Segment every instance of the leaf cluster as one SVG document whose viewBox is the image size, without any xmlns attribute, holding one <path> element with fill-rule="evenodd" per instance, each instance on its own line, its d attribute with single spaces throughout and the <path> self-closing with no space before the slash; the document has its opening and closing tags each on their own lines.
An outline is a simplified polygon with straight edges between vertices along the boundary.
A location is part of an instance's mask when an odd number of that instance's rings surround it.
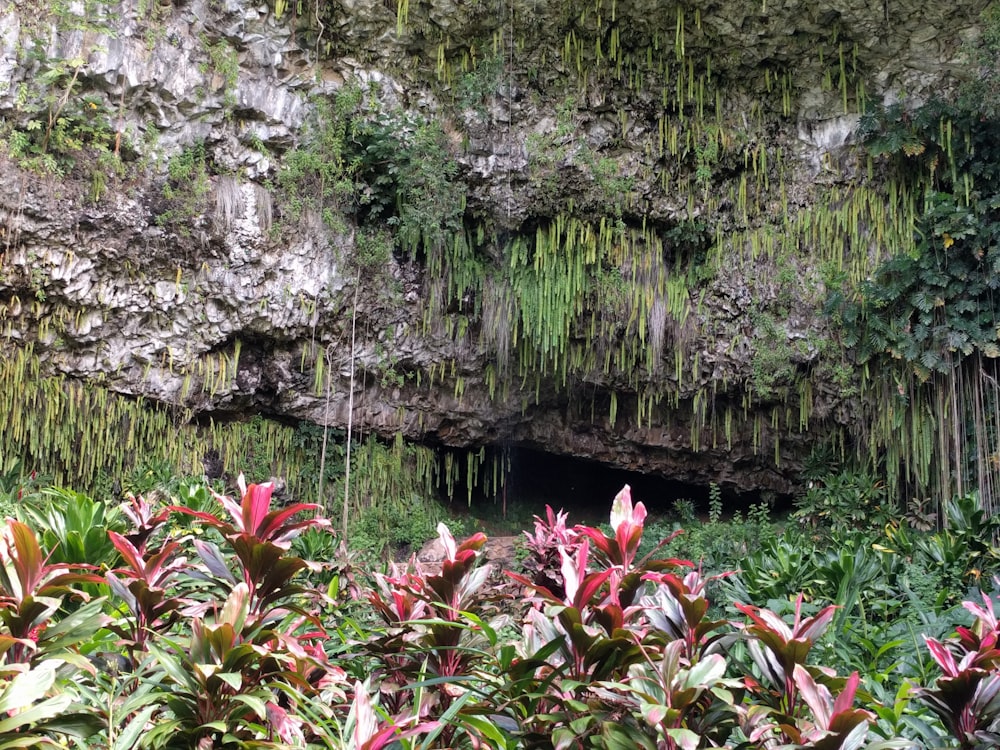
<svg viewBox="0 0 1000 750">
<path fill-rule="evenodd" d="M 509 584 L 493 587 L 482 533 L 458 542 L 443 524 L 438 530 L 443 559 L 435 568 L 414 561 L 374 575 L 369 587 L 346 560 L 330 580 L 328 599 L 310 585 L 311 566 L 294 549 L 331 553 L 326 524 L 309 504 L 273 507 L 271 485 L 249 485 L 235 498 L 220 496 L 197 508 L 134 497 L 118 513 L 124 527 L 107 535 L 112 552 L 90 545 L 107 568 L 50 561 L 38 538 L 50 538 L 46 526 L 77 526 L 96 503 L 67 493 L 63 502 L 75 522 L 50 524 L 55 510 L 36 514 L 41 535 L 20 521 L 9 521 L 0 543 L 0 702 L 12 711 L 0 724 L 0 746 L 52 745 L 62 739 L 79 747 L 148 748 L 480 748 L 634 748 L 695 750 L 708 747 L 853 749 L 906 747 L 903 733 L 933 744 L 949 731 L 965 746 L 992 741 L 995 730 L 996 621 L 989 598 L 965 608 L 975 621 L 948 638 L 945 624 L 928 627 L 921 674 L 908 673 L 926 687 L 891 694 L 896 641 L 880 644 L 876 631 L 860 629 L 871 642 L 871 662 L 856 661 L 858 647 L 832 661 L 830 648 L 869 610 L 871 598 L 899 595 L 878 586 L 878 569 L 894 565 L 899 591 L 907 568 L 930 538 L 895 529 L 882 547 L 839 539 L 844 548 L 819 552 L 803 578 L 786 580 L 770 602 L 736 593 L 730 616 L 711 606 L 709 589 L 750 592 L 747 574 L 712 576 L 662 552 L 671 537 L 645 552 L 646 512 L 626 487 L 613 501 L 609 527 L 569 526 L 565 514 L 549 511 L 527 536 L 526 572 L 508 574 Z M 943 565 L 957 565 L 961 556 L 989 557 L 992 546 L 972 539 L 989 535 L 989 522 L 975 508 L 956 504 L 950 523 L 951 536 L 968 535 L 964 550 L 953 544 Z M 350 617 L 366 601 L 373 617 L 367 625 Z M 832 602 L 823 600 L 823 587 L 840 580 Z M 772 571 L 761 560 L 758 575 L 770 579 Z M 95 598 L 83 586 L 103 586 Z"/>
<path fill-rule="evenodd" d="M 913 251 L 889 259 L 855 292 L 834 291 L 826 308 L 844 327 L 846 344 L 855 348 L 862 362 L 882 356 L 906 362 L 921 380 L 952 371 L 961 359 L 977 353 L 993 358 L 999 356 L 997 290 L 1000 285 L 1000 161 L 1000 123 L 955 105 L 933 102 L 911 112 L 898 105 L 867 114 L 859 130 L 872 155 L 888 159 L 896 178 L 913 184 L 923 196 L 923 210 L 917 220 Z"/>
<path fill-rule="evenodd" d="M 315 113 L 305 144 L 287 153 L 277 179 L 290 217 L 297 218 L 305 211 L 318 213 L 329 226 L 338 227 L 348 218 L 361 228 L 391 229 L 399 246 L 413 255 L 439 251 L 446 241 L 461 225 L 462 194 L 455 180 L 457 169 L 439 124 L 386 108 L 356 86 L 345 87 L 331 100 L 315 100 Z M 386 257 L 362 258 L 362 265 L 370 269 L 385 263 Z"/>
</svg>

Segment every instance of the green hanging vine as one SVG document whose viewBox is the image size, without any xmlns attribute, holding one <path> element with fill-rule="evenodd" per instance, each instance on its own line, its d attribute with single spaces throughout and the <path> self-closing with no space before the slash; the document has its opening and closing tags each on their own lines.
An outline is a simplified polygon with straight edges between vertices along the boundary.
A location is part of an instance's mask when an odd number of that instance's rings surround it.
<svg viewBox="0 0 1000 750">
<path fill-rule="evenodd" d="M 911 112 L 898 105 L 869 115 L 861 125 L 872 155 L 887 160 L 889 167 L 922 208 L 915 224 L 915 240 L 908 252 L 894 255 L 854 291 L 840 291 L 831 296 L 828 309 L 845 328 L 845 342 L 854 348 L 861 363 L 872 363 L 869 391 L 876 399 L 871 418 L 870 454 L 885 459 L 891 480 L 900 481 L 919 501 L 928 496 L 940 501 L 978 489 L 983 507 L 994 513 L 1000 501 L 1000 389 L 997 364 L 1000 348 L 1000 123 L 957 105 L 934 102 Z"/>
</svg>

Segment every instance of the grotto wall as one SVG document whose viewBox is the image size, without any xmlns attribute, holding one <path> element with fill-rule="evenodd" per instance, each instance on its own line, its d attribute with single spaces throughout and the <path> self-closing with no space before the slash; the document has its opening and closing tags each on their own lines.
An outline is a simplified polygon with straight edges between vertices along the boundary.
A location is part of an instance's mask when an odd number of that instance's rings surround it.
<svg viewBox="0 0 1000 750">
<path fill-rule="evenodd" d="M 503 443 L 593 459 L 608 465 L 747 491 L 794 492 L 801 463 L 818 441 L 848 445 L 858 436 L 857 375 L 821 308 L 828 284 L 864 277 L 879 259 L 908 246 L 912 224 L 905 202 L 853 142 L 859 115 L 869 104 L 924 100 L 965 76 L 961 44 L 975 37 L 983 1 L 667 2 L 636 0 L 537 3 L 526 0 L 288 3 L 241 0 L 83 0 L 55 9 L 44 3 L 10 4 L 0 16 L 0 226 L 0 341 L 9 355 L 30 350 L 40 372 L 169 405 L 177 423 L 252 414 L 345 427 L 432 446 L 469 447 Z M 0 419 L 22 408 L 12 395 L 1 406 Z M 25 448 L 8 434 L 7 452 Z"/>
</svg>

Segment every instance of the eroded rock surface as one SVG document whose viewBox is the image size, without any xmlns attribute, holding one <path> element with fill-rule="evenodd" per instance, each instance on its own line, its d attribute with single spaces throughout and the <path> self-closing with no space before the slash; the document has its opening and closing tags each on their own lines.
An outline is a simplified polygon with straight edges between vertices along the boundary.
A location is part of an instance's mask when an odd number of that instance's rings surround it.
<svg viewBox="0 0 1000 750">
<path fill-rule="evenodd" d="M 352 374 L 354 428 L 439 445 L 474 447 L 504 441 L 699 483 L 714 481 L 730 488 L 791 492 L 801 460 L 817 440 L 834 430 L 853 430 L 846 378 L 830 369 L 829 322 L 818 312 L 825 290 L 816 246 L 777 258 L 750 247 L 752 230 L 771 225 L 776 236 L 832 190 L 880 189 L 851 145 L 863 103 L 926 98 L 962 75 L 961 42 L 975 37 L 983 2 L 714 2 L 694 10 L 641 0 L 591 4 L 414 2 L 399 34 L 394 2 L 333 2 L 319 27 L 308 18 L 277 17 L 267 3 L 190 1 L 172 4 L 90 3 L 53 18 L 20 6 L 0 18 L 0 101 L 8 146 L 0 175 L 0 301 L 9 347 L 32 342 L 49 370 L 207 413 L 255 413 L 347 425 Z M 486 263 L 503 269 L 508 237 L 529 236 L 562 214 L 651 230 L 664 242 L 663 275 L 701 264 L 679 312 L 648 302 L 655 364 L 640 373 L 601 368 L 528 377 L 513 364 L 502 332 L 517 325 L 517 314 L 486 320 L 481 306 L 457 293 L 443 302 L 422 258 L 399 248 L 376 267 L 357 270 L 357 214 L 335 221 L 291 209 L 278 183 L 288 155 L 308 138 L 314 104 L 354 85 L 397 122 L 437 122 L 456 168 L 466 226 Z M 61 118 L 110 133 L 102 148 L 128 162 L 119 177 L 87 145 L 46 169 L 31 160 L 46 153 L 36 136 Z M 15 148 L 17 136 L 34 138 L 35 151 Z M 587 346 L 588 332 L 574 325 L 571 337 Z M 865 237 L 851 252 L 878 253 Z M 186 157 L 197 168 L 177 178 Z M 625 72 L 615 72 L 615 43 Z"/>
</svg>

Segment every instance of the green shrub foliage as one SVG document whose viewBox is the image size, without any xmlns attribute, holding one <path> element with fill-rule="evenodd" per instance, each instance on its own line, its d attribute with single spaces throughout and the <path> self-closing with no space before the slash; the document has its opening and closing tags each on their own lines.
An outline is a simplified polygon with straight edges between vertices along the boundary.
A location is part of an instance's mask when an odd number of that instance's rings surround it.
<svg viewBox="0 0 1000 750">
<path fill-rule="evenodd" d="M 487 561 L 487 539 L 481 532 L 459 542 L 442 523 L 438 528 L 440 563 L 401 562 L 373 574 L 336 546 L 316 505 L 273 506 L 271 484 L 242 486 L 239 499 L 219 495 L 195 508 L 174 500 L 134 497 L 115 510 L 63 490 L 26 522 L 7 520 L 0 543 L 0 745 L 135 748 L 648 748 L 653 750 L 827 748 L 987 747 L 1000 739 L 998 628 L 991 594 L 976 593 L 958 608 L 958 585 L 978 580 L 964 568 L 944 599 L 924 598 L 936 587 L 916 584 L 914 566 L 940 573 L 976 563 L 981 581 L 994 554 L 985 518 L 972 500 L 952 503 L 949 532 L 918 532 L 890 524 L 885 533 L 828 531 L 830 546 L 809 549 L 797 530 L 773 534 L 746 557 L 742 571 L 717 573 L 664 553 L 684 546 L 680 531 L 645 545 L 646 511 L 626 487 L 616 496 L 606 529 L 568 524 L 566 514 L 549 510 L 526 535 L 524 569 L 504 574 Z M 103 512 L 107 546 L 79 533 L 82 515 L 96 519 Z M 66 538 L 72 562 L 57 561 L 42 547 Z M 321 565 L 299 557 L 299 550 L 337 556 Z"/>
<path fill-rule="evenodd" d="M 855 289 L 833 291 L 827 309 L 843 327 L 844 341 L 864 364 L 870 363 L 874 390 L 885 396 L 872 406 L 872 459 L 884 456 L 891 488 L 902 487 L 917 496 L 949 497 L 978 487 L 984 508 L 996 512 L 998 477 L 995 456 L 998 448 L 996 365 L 1000 352 L 997 290 L 1000 285 L 1000 122 L 967 105 L 932 102 L 912 111 L 898 104 L 866 114 L 859 131 L 870 152 L 913 196 L 917 214 L 912 248 L 889 258 Z"/>
</svg>

